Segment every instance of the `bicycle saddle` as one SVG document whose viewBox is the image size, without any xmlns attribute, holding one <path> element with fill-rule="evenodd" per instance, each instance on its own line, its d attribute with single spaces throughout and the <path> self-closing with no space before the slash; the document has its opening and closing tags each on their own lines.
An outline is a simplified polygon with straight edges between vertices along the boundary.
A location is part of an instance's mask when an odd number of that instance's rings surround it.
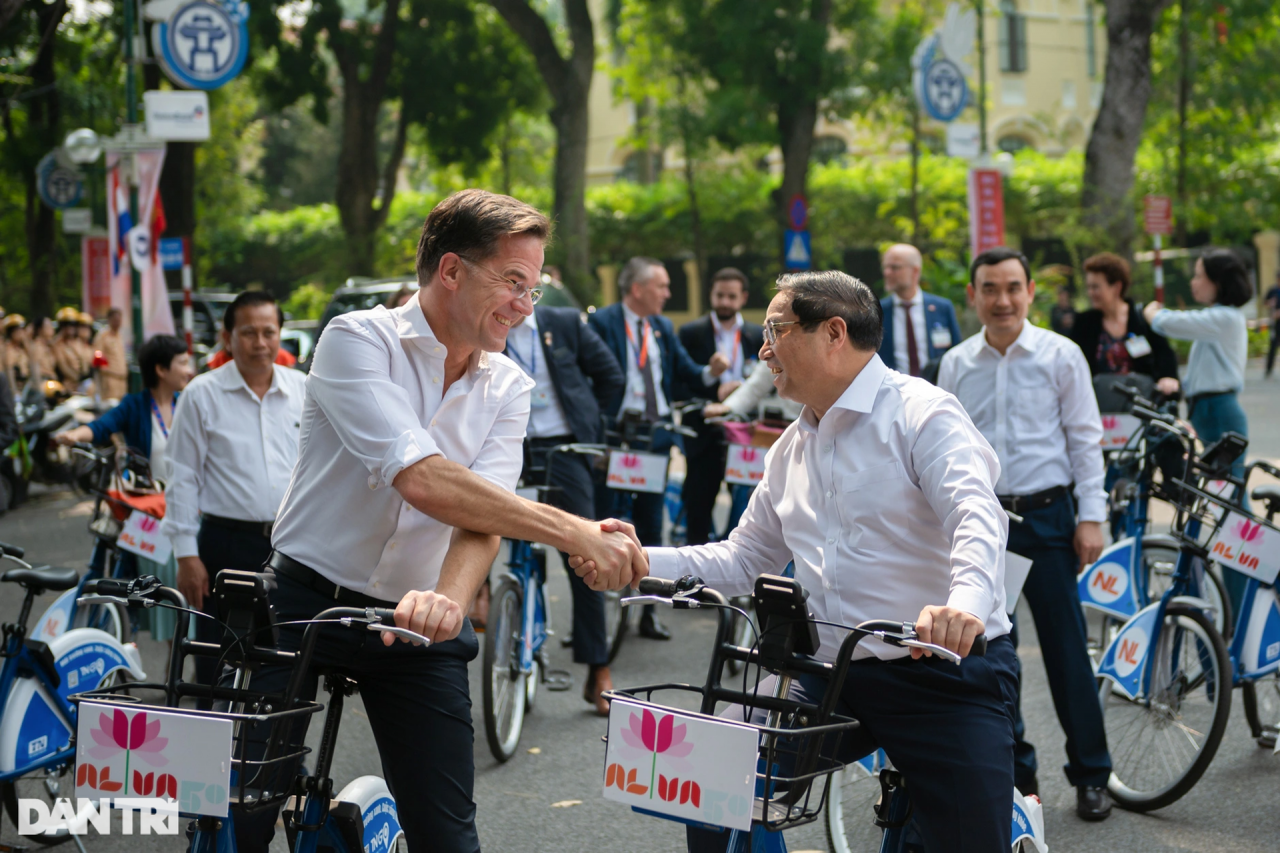
<svg viewBox="0 0 1280 853">
<path fill-rule="evenodd" d="M 0 582 L 16 583 L 35 592 L 50 591 L 64 591 L 75 587 L 79 582 L 79 572 L 72 568 L 57 568 L 46 566 L 34 568 L 17 568 L 6 571 L 0 578 Z"/>
</svg>

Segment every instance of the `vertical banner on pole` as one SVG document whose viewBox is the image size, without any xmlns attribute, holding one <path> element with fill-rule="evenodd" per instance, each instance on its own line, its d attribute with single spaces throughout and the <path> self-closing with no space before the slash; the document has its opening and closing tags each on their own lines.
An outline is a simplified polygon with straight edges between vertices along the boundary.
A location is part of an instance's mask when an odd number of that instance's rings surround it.
<svg viewBox="0 0 1280 853">
<path fill-rule="evenodd" d="M 134 154 L 138 175 L 139 201 L 138 222 L 133 222 L 128 210 L 128 176 L 121 166 L 122 156 L 117 152 L 107 152 L 108 239 L 111 249 L 111 306 L 120 308 L 126 317 L 122 332 L 128 344 L 132 346 L 132 289 L 130 264 L 137 264 L 141 274 L 144 339 L 156 334 L 173 334 L 174 328 L 159 251 L 159 230 L 163 221 L 157 208 L 159 178 L 165 157 L 165 149 L 158 148 L 139 151 Z M 130 246 L 131 232 L 136 241 Z"/>
<path fill-rule="evenodd" d="M 81 248 L 82 266 L 82 302 L 83 310 L 96 318 L 103 318 L 111 306 L 111 270 L 110 245 L 108 237 L 87 235 L 82 238 Z"/>
<path fill-rule="evenodd" d="M 969 174 L 968 191 L 968 200 L 970 224 L 971 251 L 974 256 L 1005 243 L 1002 175 L 997 169 L 972 169 Z"/>
<path fill-rule="evenodd" d="M 1144 228 L 1147 234 L 1153 237 L 1154 254 L 1153 258 L 1154 298 L 1157 302 L 1164 302 L 1164 280 L 1161 254 L 1162 244 L 1162 237 L 1172 233 L 1172 205 L 1170 196 L 1154 195 L 1145 195 L 1144 200 Z"/>
</svg>

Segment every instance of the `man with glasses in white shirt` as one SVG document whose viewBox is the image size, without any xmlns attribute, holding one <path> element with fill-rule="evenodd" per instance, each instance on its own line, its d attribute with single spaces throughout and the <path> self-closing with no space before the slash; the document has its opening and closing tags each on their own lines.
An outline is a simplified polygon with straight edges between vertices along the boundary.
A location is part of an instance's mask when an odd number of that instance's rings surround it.
<svg viewBox="0 0 1280 853">
<path fill-rule="evenodd" d="M 1106 788 L 1112 767 L 1087 645 L 1086 627 L 1076 585 L 1078 571 L 1098 558 L 1104 545 L 1101 524 L 1107 516 L 1100 415 L 1086 358 L 1074 341 L 1026 321 L 1036 288 L 1024 255 L 1001 246 L 979 255 L 972 262 L 968 296 L 985 327 L 942 358 L 938 386 L 955 394 L 998 455 L 1002 474 L 996 487 L 1003 507 L 1023 519 L 1010 524 L 1009 550 L 1033 561 L 1022 590 L 1033 615 L 1051 692 L 1066 738 L 1066 776 L 1077 791 L 1077 813 L 1084 820 L 1104 820 L 1112 807 Z M 1016 721 L 1016 781 L 1022 793 L 1039 793 L 1034 747 L 1023 738 L 1025 728 L 1019 710 Z"/>
<path fill-rule="evenodd" d="M 503 354 L 509 329 L 533 311 L 550 223 L 539 211 L 513 198 L 467 189 L 440 202 L 426 218 L 417 253 L 418 293 L 401 308 L 351 312 L 331 321 L 318 345 L 307 381 L 298 460 L 274 530 L 269 567 L 278 585 L 271 597 L 279 621 L 304 620 L 331 606 L 395 607 L 397 624 L 430 638 L 430 646 L 398 642 L 390 635 L 322 631 L 315 652 L 315 665 L 344 673 L 357 682 L 411 853 L 474 853 L 480 849 L 475 824 L 472 714 L 466 667 L 479 651 L 476 636 L 465 616 L 498 551 L 500 537 L 542 542 L 569 554 L 588 555 L 604 568 L 592 588 L 619 587 L 646 573 L 645 557 L 634 539 L 563 511 L 514 496 L 534 380 Z M 274 832 L 275 814 L 269 810 L 235 821 L 241 853 L 264 853 Z M 265 666 L 254 677 L 255 690 L 277 691 L 291 676 L 287 668 Z M 281 626 L 281 647 L 297 648 L 303 629 Z M 307 699 L 316 692 L 315 674 L 311 672 Z"/>
<path fill-rule="evenodd" d="M 177 584 L 191 607 L 214 613 L 211 591 L 217 572 L 226 569 L 257 572 L 270 553 L 271 530 L 297 458 L 305 379 L 301 372 L 275 365 L 280 333 L 278 306 L 271 295 L 261 291 L 245 291 L 226 308 L 222 338 L 233 362 L 192 379 L 176 403 L 166 449 L 171 466 L 162 531 L 171 539 L 178 564 Z M 197 640 L 216 643 L 222 640 L 220 624 L 204 618 L 195 620 Z M 196 658 L 196 679 L 203 684 L 213 684 L 216 660 Z"/>
<path fill-rule="evenodd" d="M 771 372 L 780 395 L 804 404 L 804 411 L 769 451 L 765 473 L 736 529 L 722 542 L 676 549 L 649 548 L 650 575 L 671 579 L 694 575 L 728 596 L 751 594 L 757 575 L 779 574 L 791 560 L 815 618 L 852 626 L 871 618 L 915 622 L 921 638 L 967 656 L 977 635 L 985 634 L 989 642 L 985 657 L 965 657 L 959 665 L 875 642 L 860 643 L 836 709 L 862 722 L 845 759 L 883 748 L 910 788 L 913 808 L 928 850 L 955 850 L 954 838 L 965 838 L 965 850 L 1001 851 L 1011 846 L 1009 808 L 1013 793 L 1013 713 L 1016 694 L 1015 657 L 1004 607 L 1003 556 L 1007 521 L 993 491 L 1000 469 L 994 452 L 953 397 L 923 381 L 888 369 L 877 354 L 882 335 L 880 306 L 868 286 L 842 272 L 811 272 L 782 276 L 768 311 L 761 361 Z M 725 850 L 728 833 L 689 829 L 691 851 Z M 846 632 L 820 623 L 818 659 L 832 661 Z M 827 682 L 801 676 L 791 695 L 817 704 Z M 570 563 L 591 582 L 594 567 L 575 558 Z"/>
</svg>

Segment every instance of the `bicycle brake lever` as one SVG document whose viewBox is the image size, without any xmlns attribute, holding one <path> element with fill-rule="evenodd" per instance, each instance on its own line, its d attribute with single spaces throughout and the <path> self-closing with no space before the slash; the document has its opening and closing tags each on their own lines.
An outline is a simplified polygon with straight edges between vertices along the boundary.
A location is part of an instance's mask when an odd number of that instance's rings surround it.
<svg viewBox="0 0 1280 853">
<path fill-rule="evenodd" d="M 907 639 L 902 639 L 892 644 L 908 647 L 915 648 L 929 651 L 957 665 L 961 663 L 962 658 L 959 654 L 938 645 L 917 640 Z"/>
<path fill-rule="evenodd" d="M 620 599 L 621 606 L 627 606 L 633 604 L 662 604 L 670 606 L 674 609 L 697 609 L 702 605 L 695 599 L 681 597 L 678 593 L 677 596 L 672 598 L 656 595 L 637 595 Z"/>
<path fill-rule="evenodd" d="M 77 599 L 77 604 L 85 605 L 89 604 L 112 603 L 128 606 L 132 604 L 139 604 L 143 606 L 154 606 L 154 603 L 147 599 L 142 599 L 135 601 L 124 597 L 94 594 L 79 596 Z"/>
<path fill-rule="evenodd" d="M 408 629 L 402 628 L 395 626 L 389 626 L 379 623 L 371 623 L 367 625 L 367 629 L 371 631 L 383 632 L 424 645 L 430 645 L 432 641 L 424 636 Z"/>
</svg>

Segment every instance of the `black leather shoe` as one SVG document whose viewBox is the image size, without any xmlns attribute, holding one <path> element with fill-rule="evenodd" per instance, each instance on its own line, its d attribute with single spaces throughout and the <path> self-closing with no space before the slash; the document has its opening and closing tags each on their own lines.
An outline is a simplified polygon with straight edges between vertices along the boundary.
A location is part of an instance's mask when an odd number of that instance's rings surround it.
<svg viewBox="0 0 1280 853">
<path fill-rule="evenodd" d="M 1024 783 L 1015 785 L 1017 789 L 1024 797 L 1034 795 L 1039 797 L 1038 786 L 1038 781 L 1037 777 L 1033 776 Z"/>
<path fill-rule="evenodd" d="M 1112 801 L 1105 787 L 1082 786 L 1077 789 L 1077 813 L 1081 819 L 1088 821 L 1101 821 L 1109 817 L 1112 810 Z"/>
<path fill-rule="evenodd" d="M 639 626 L 639 635 L 644 638 L 656 640 L 670 640 L 672 635 L 669 629 L 657 620 L 656 616 L 651 611 L 647 611 L 642 614 Z"/>
</svg>

